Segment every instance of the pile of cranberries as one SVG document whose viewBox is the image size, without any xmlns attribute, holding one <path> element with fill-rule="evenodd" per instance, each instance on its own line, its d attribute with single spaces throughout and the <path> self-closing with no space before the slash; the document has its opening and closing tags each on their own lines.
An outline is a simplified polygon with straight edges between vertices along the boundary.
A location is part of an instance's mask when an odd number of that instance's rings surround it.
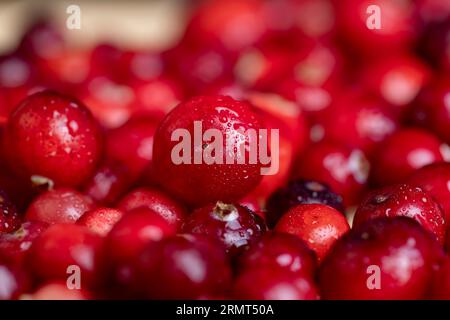
<svg viewBox="0 0 450 320">
<path fill-rule="evenodd" d="M 0 55 L 0 299 L 439 299 L 450 299 L 450 42 L 450 5 L 447 1 L 359 0 L 213 0 L 193 2 L 184 36 L 163 53 L 144 49 L 135 50 L 104 43 L 90 49 L 71 47 L 48 21 L 40 20 L 30 26 L 14 51 Z M 230 153 L 241 153 L 249 161 L 252 147 L 264 138 L 277 141 L 266 150 L 271 163 L 263 162 L 260 149 L 255 161 L 225 162 Z M 368 6 L 375 4 L 381 8 L 381 30 L 367 28 Z M 193 144 L 180 145 L 180 138 L 188 136 Z M 270 164 L 276 169 L 270 174 L 262 174 Z M 243 147 L 228 150 L 236 141 Z"/>
</svg>

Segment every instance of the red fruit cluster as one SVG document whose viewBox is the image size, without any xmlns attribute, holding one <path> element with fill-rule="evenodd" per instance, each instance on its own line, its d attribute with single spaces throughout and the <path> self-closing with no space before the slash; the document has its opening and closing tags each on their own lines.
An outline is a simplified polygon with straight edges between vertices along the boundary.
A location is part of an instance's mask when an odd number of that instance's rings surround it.
<svg viewBox="0 0 450 320">
<path fill-rule="evenodd" d="M 438 1 L 362 0 L 215 0 L 195 2 L 180 40 L 165 50 L 125 48 L 102 42 L 91 48 L 72 47 L 48 21 L 39 21 L 28 29 L 13 51 L 0 54 L 0 299 L 300 299 L 450 299 L 450 109 L 449 6 Z M 383 30 L 377 30 L 374 15 L 379 6 Z"/>
</svg>

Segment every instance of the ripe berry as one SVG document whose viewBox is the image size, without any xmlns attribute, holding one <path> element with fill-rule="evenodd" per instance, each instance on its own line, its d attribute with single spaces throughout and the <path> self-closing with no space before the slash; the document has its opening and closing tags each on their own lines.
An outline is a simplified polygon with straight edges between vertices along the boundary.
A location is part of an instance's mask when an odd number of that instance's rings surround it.
<svg viewBox="0 0 450 320">
<path fill-rule="evenodd" d="M 444 261 L 435 274 L 432 284 L 431 289 L 430 297 L 434 299 L 446 300 L 450 300 L 450 258 L 446 257 Z"/>
<path fill-rule="evenodd" d="M 78 100 L 49 91 L 45 91 L 31 95 L 22 102 L 11 115 L 5 130 L 4 138 L 11 167 L 21 176 L 28 178 L 36 175 L 46 177 L 54 181 L 56 185 L 76 187 L 86 180 L 93 173 L 101 154 L 101 135 L 96 122 L 92 117 L 89 111 Z"/>
<path fill-rule="evenodd" d="M 69 266 L 78 266 L 80 273 L 82 287 L 93 286 L 97 281 L 95 272 L 97 271 L 98 265 L 99 254 L 102 243 L 101 237 L 93 233 L 83 226 L 71 224 L 57 224 L 50 227 L 44 231 L 36 238 L 27 254 L 27 259 L 29 270 L 39 281 L 62 280 L 66 280 Z"/>
<path fill-rule="evenodd" d="M 266 220 L 269 226 L 274 226 L 282 215 L 291 208 L 299 204 L 324 204 L 332 207 L 342 212 L 344 212 L 342 197 L 335 193 L 325 184 L 312 180 L 297 179 L 289 182 L 287 186 L 280 188 L 270 196 L 267 202 L 267 207 Z"/>
<path fill-rule="evenodd" d="M 245 247 L 258 240 L 266 230 L 266 227 L 263 220 L 258 216 L 245 207 L 239 205 L 229 204 L 218 201 L 217 203 L 205 206 L 195 210 L 192 214 L 187 217 L 183 225 L 183 232 L 187 233 L 200 234 L 205 235 L 222 243 L 224 247 L 231 255 L 235 255 L 245 249 Z"/>
<path fill-rule="evenodd" d="M 313 280 L 309 277 L 301 274 L 289 272 L 280 269 L 267 267 L 262 267 L 252 270 L 248 269 L 239 275 L 235 281 L 233 288 L 233 296 L 238 299 L 251 300 L 318 300 L 318 293 Z"/>
<path fill-rule="evenodd" d="M 82 225 L 86 227 L 91 231 L 102 236 L 104 236 L 109 233 L 113 226 L 122 218 L 123 214 L 121 210 L 110 208 L 97 208 L 83 214 L 80 219 L 77 220 L 76 224 Z"/>
<path fill-rule="evenodd" d="M 244 270 L 255 270 L 261 267 L 265 267 L 275 269 L 279 268 L 287 272 L 298 273 L 307 276 L 313 277 L 316 266 L 316 259 L 313 253 L 303 241 L 293 235 L 275 232 L 269 232 L 262 236 L 260 240 L 251 245 L 248 250 L 241 255 L 238 260 L 238 268 L 241 272 Z"/>
<path fill-rule="evenodd" d="M 156 242 L 151 243 L 142 251 L 136 264 L 139 275 L 139 282 L 138 286 L 146 298 L 155 299 L 191 299 L 210 294 L 223 294 L 231 279 L 231 271 L 226 256 L 220 246 L 199 235 L 179 235 Z"/>
<path fill-rule="evenodd" d="M 319 181 L 330 186 L 333 191 L 342 196 L 345 205 L 350 205 L 356 203 L 364 189 L 368 179 L 370 165 L 364 154 L 359 150 L 346 148 L 345 146 L 333 144 L 326 142 L 321 142 L 310 146 L 300 158 L 297 165 L 295 177 L 311 180 Z"/>
<path fill-rule="evenodd" d="M 21 218 L 15 206 L 9 199 L 4 191 L 0 189 L 0 233 L 4 232 L 7 233 L 12 232 L 20 228 L 21 222 Z"/>
<path fill-rule="evenodd" d="M 376 219 L 355 228 L 337 242 L 330 253 L 323 262 L 319 275 L 319 280 L 322 296 L 326 299 L 423 299 L 429 284 L 436 259 L 439 245 L 412 219 L 398 217 Z"/>
<path fill-rule="evenodd" d="M 50 224 L 65 223 L 74 223 L 86 212 L 94 208 L 93 200 L 75 190 L 67 188 L 59 188 L 47 191 L 36 197 L 26 211 L 25 220 L 36 220 Z"/>
<path fill-rule="evenodd" d="M 441 162 L 439 163 L 431 164 L 414 171 L 412 175 L 407 179 L 407 183 L 412 186 L 417 186 L 433 197 L 440 205 L 445 213 L 446 221 L 450 221 L 450 164 L 448 163 Z"/>
<path fill-rule="evenodd" d="M 287 211 L 279 220 L 275 227 L 275 231 L 289 233 L 294 235 L 303 240 L 316 254 L 319 261 L 323 259 L 336 241 L 350 229 L 347 221 L 343 214 L 333 208 L 326 205 L 318 204 L 305 204 L 296 206 Z"/>
<path fill-rule="evenodd" d="M 378 185 L 388 185 L 402 182 L 415 170 L 433 162 L 443 161 L 443 157 L 441 153 L 441 143 L 436 137 L 429 133 L 419 129 L 412 128 L 401 130 L 391 136 L 380 146 L 376 153 L 372 162 L 373 166 L 371 173 L 371 177 L 374 183 Z"/>
<path fill-rule="evenodd" d="M 185 208 L 180 204 L 159 190 L 147 188 L 139 188 L 131 191 L 122 198 L 117 205 L 117 207 L 125 212 L 138 208 L 143 207 L 149 208 L 162 217 L 171 225 L 178 229 L 180 228 L 182 222 L 187 214 Z"/>
<path fill-rule="evenodd" d="M 387 187 L 374 191 L 367 196 L 358 208 L 354 217 L 353 225 L 357 226 L 368 220 L 380 217 L 392 217 L 403 216 L 411 218 L 415 220 L 435 236 L 438 241 L 442 243 L 445 241 L 446 223 L 444 213 L 437 202 L 428 194 L 418 187 L 412 187 L 405 184 Z"/>
<path fill-rule="evenodd" d="M 247 103 L 236 101 L 229 97 L 219 96 L 200 96 L 180 104 L 167 115 L 156 132 L 153 152 L 155 173 L 157 171 L 160 184 L 173 195 L 191 204 L 199 205 L 219 200 L 228 201 L 238 200 L 256 186 L 261 179 L 261 171 L 262 165 L 258 155 L 254 165 L 250 160 L 250 154 L 256 151 L 255 143 L 261 151 L 262 146 L 252 134 L 242 133 L 250 129 L 259 131 L 260 127 L 259 122 Z M 221 138 L 215 143 L 204 141 L 195 128 L 195 123 L 201 123 L 203 132 L 209 129 L 217 129 L 221 134 Z M 172 134 L 181 133 L 180 129 L 184 133 L 179 142 L 173 141 Z M 236 157 L 245 158 L 245 164 L 238 164 Z M 212 157 L 198 159 L 203 154 L 208 155 L 210 152 Z M 227 164 L 227 157 L 234 159 L 233 164 Z M 244 154 L 238 155 L 242 145 L 245 149 Z M 214 158 L 215 162 L 208 165 L 210 158 Z M 181 163 L 175 158 L 183 158 Z"/>
</svg>

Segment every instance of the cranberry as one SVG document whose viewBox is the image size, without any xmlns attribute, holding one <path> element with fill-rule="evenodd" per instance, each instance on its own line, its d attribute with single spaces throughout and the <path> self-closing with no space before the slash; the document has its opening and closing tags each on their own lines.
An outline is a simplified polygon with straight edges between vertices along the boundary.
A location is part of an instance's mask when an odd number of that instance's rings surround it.
<svg viewBox="0 0 450 320">
<path fill-rule="evenodd" d="M 318 300 L 318 295 L 317 290 L 312 279 L 301 274 L 288 272 L 281 269 L 273 269 L 269 267 L 262 267 L 252 270 L 248 269 L 239 275 L 235 281 L 233 288 L 234 297 L 238 299 L 253 300 Z"/>
<path fill-rule="evenodd" d="M 28 289 L 29 285 L 29 280 L 23 270 L 19 266 L 0 263 L 0 281 L 1 285 L 0 292 L 0 300 L 7 300 L 18 299 L 20 295 Z"/>
<path fill-rule="evenodd" d="M 313 278 L 316 266 L 316 260 L 314 254 L 303 241 L 295 236 L 285 233 L 269 232 L 262 236 L 260 240 L 250 246 L 248 250 L 241 255 L 238 260 L 238 266 L 240 271 L 245 270 L 255 270 L 261 267 L 265 267 L 274 269 L 279 268 L 286 271 L 302 274 Z"/>
<path fill-rule="evenodd" d="M 9 199 L 7 195 L 4 191 L 0 189 L 0 233 L 4 232 L 8 233 L 16 230 L 20 227 L 21 223 L 21 218 L 15 206 Z"/>
<path fill-rule="evenodd" d="M 72 189 L 66 188 L 58 188 L 56 189 L 48 191 L 36 197 L 27 210 L 25 218 L 27 220 L 35 220 L 51 224 L 62 223 L 74 223 L 87 211 L 93 209 L 94 205 L 92 200 L 88 197 Z"/>
<path fill-rule="evenodd" d="M 167 221 L 171 225 L 178 229 L 187 214 L 185 208 L 162 192 L 155 189 L 145 188 L 139 188 L 131 191 L 122 198 L 117 205 L 117 207 L 125 212 L 141 207 L 145 207 L 150 209 L 157 213 Z"/>
<path fill-rule="evenodd" d="M 450 299 L 450 258 L 446 256 L 446 258 L 440 267 L 437 271 L 435 275 L 431 286 L 431 290 L 430 297 L 435 299 L 448 300 Z"/>
<path fill-rule="evenodd" d="M 123 214 L 121 210 L 110 208 L 97 208 L 83 214 L 80 219 L 77 220 L 77 224 L 85 226 L 93 232 L 102 236 L 107 235 L 114 225 L 122 218 Z"/>
<path fill-rule="evenodd" d="M 434 242 L 424 230 L 412 219 L 399 217 L 376 219 L 353 229 L 345 236 L 337 242 L 330 253 L 323 262 L 319 275 L 321 291 L 324 299 L 419 299 L 424 297 L 432 276 L 432 271 L 435 265 L 438 244 Z"/>
<path fill-rule="evenodd" d="M 234 255 L 242 251 L 245 247 L 258 240 L 266 230 L 266 227 L 263 220 L 245 207 L 239 205 L 229 204 L 218 201 L 217 203 L 205 206 L 194 211 L 191 215 L 187 217 L 183 226 L 183 231 L 187 233 L 201 234 L 206 235 L 212 239 L 216 239 L 223 244 L 227 251 Z"/>
<path fill-rule="evenodd" d="M 347 220 L 340 212 L 329 206 L 321 204 L 302 204 L 294 207 L 287 211 L 279 220 L 275 227 L 275 231 L 289 233 L 294 235 L 305 241 L 310 248 L 315 252 L 319 261 L 325 257 L 334 243 L 350 229 Z"/>
<path fill-rule="evenodd" d="M 9 263 L 14 263 L 21 264 L 26 253 L 34 241 L 39 235 L 39 234 L 49 226 L 45 223 L 37 221 L 25 221 L 19 229 L 11 233 L 0 234 L 0 257 Z"/>
<path fill-rule="evenodd" d="M 378 185 L 388 185 L 402 182 L 415 170 L 433 162 L 438 162 L 443 160 L 441 149 L 441 142 L 433 135 L 425 131 L 414 128 L 403 129 L 394 134 L 390 137 L 380 146 L 375 154 L 372 162 L 373 166 L 371 173 L 371 177 L 374 183 Z"/>
<path fill-rule="evenodd" d="M 444 70 L 448 72 L 450 69 L 450 56 L 448 53 L 450 41 L 449 42 L 450 26 L 450 20 L 445 18 L 438 21 L 427 24 L 419 42 L 417 48 L 425 57 L 428 63 L 432 64 L 437 70 Z M 445 15 L 445 10 L 438 9 L 438 15 Z M 447 5 L 441 2 L 440 2 L 442 5 Z"/>
<path fill-rule="evenodd" d="M 251 129 L 259 131 L 260 125 L 247 103 L 236 101 L 229 97 L 219 96 L 200 96 L 180 104 L 167 115 L 160 125 L 155 136 L 153 155 L 154 170 L 158 173 L 161 185 L 175 196 L 191 204 L 199 205 L 218 200 L 229 201 L 238 200 L 258 184 L 261 178 L 261 159 L 256 159 L 255 164 L 251 163 L 249 155 L 256 150 L 249 150 L 254 148 L 256 137 L 251 134 L 245 134 Z M 202 126 L 201 130 L 215 129 L 221 133 L 221 139 L 212 144 L 202 141 L 203 134 L 199 132 L 198 128 L 199 122 Z M 184 136 L 179 137 L 179 142 L 173 141 L 172 136 L 176 129 L 178 134 L 183 129 Z M 246 149 L 241 156 L 236 155 L 242 146 Z M 243 164 L 237 163 L 239 158 L 245 158 Z M 212 154 L 204 160 L 202 154 Z M 233 158 L 233 163 L 227 162 L 227 158 Z M 174 156 L 180 158 L 174 163 Z M 259 143 L 260 152 L 262 147 Z"/>
<path fill-rule="evenodd" d="M 66 283 L 55 281 L 44 284 L 45 285 L 40 286 L 35 292 L 24 297 L 25 300 L 87 300 L 92 298 L 91 294 L 87 291 L 83 289 L 69 289 Z"/>
<path fill-rule="evenodd" d="M 44 91 L 30 96 L 23 101 L 11 115 L 6 128 L 4 137 L 11 165 L 20 176 L 31 177 L 35 175 L 46 177 L 54 181 L 57 185 L 70 186 L 78 186 L 93 173 L 101 154 L 101 136 L 98 126 L 87 109 L 80 103 L 72 98 L 66 97 L 51 91 Z"/>
<path fill-rule="evenodd" d="M 139 80 L 146 81 L 154 79 L 160 76 L 163 72 L 165 66 L 161 56 L 157 53 L 145 50 L 139 51 L 127 51 L 117 54 L 117 58 L 119 61 L 118 69 L 122 79 L 126 79 L 126 83 L 134 80 Z"/>
<path fill-rule="evenodd" d="M 440 243 L 444 242 L 446 227 L 446 223 L 444 214 L 438 203 L 428 194 L 418 187 L 412 187 L 405 184 L 400 185 L 387 187 L 371 193 L 366 197 L 358 208 L 354 217 L 353 225 L 357 226 L 370 219 L 381 217 L 390 217 L 403 216 L 411 218 L 420 223 L 424 228 L 432 233 Z"/>
<path fill-rule="evenodd" d="M 101 237 L 93 233 L 83 226 L 71 224 L 58 224 L 49 227 L 36 238 L 27 254 L 26 258 L 28 263 L 29 270 L 39 281 L 62 280 L 67 280 L 69 266 L 78 266 L 80 273 L 82 287 L 87 287 L 95 285 L 96 281 L 96 273 L 98 266 L 99 253 L 102 244 Z"/>
<path fill-rule="evenodd" d="M 143 251 L 137 261 L 137 269 L 139 273 L 139 287 L 147 298 L 156 299 L 192 299 L 203 295 L 223 293 L 231 279 L 231 271 L 226 256 L 220 247 L 199 235 L 178 235 L 148 245 Z"/>
<path fill-rule="evenodd" d="M 364 190 L 365 184 L 367 183 L 370 165 L 363 152 L 357 149 L 351 149 L 341 145 L 333 144 L 326 142 L 321 142 L 316 144 L 312 144 L 299 159 L 295 176 L 303 179 L 320 181 L 330 186 L 332 190 L 343 197 L 344 204 L 350 205 L 356 202 Z"/>
<path fill-rule="evenodd" d="M 412 186 L 417 186 L 421 188 L 435 199 L 441 206 L 445 214 L 446 221 L 450 221 L 450 164 L 442 162 L 428 165 L 417 170 L 407 179 L 407 183 Z"/>
<path fill-rule="evenodd" d="M 125 165 L 129 169 L 129 174 L 133 177 L 139 176 L 150 163 L 152 159 L 153 143 L 154 135 L 158 124 L 157 119 L 151 116 L 139 116 L 131 119 L 121 127 L 112 130 L 107 134 L 106 145 L 106 157 L 111 160 Z"/>
<path fill-rule="evenodd" d="M 333 192 L 327 185 L 313 180 L 296 179 L 289 182 L 287 186 L 277 189 L 270 197 L 267 202 L 267 212 L 266 216 L 268 225 L 273 227 L 282 215 L 291 208 L 299 204 L 324 204 L 332 207 L 342 212 L 344 212 L 342 197 Z"/>
</svg>

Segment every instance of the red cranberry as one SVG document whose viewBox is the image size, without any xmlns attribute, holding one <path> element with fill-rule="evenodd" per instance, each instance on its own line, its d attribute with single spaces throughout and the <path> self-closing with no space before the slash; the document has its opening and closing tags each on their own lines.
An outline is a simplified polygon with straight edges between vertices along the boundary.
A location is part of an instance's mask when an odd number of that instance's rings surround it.
<svg viewBox="0 0 450 320">
<path fill-rule="evenodd" d="M 72 290 L 68 288 L 66 283 L 54 281 L 45 284 L 39 287 L 36 291 L 31 294 L 24 297 L 25 300 L 85 300 L 92 299 L 91 294 L 82 288 L 80 289 L 74 289 Z"/>
<path fill-rule="evenodd" d="M 4 232 L 7 233 L 12 232 L 20 228 L 21 222 L 21 218 L 15 206 L 9 199 L 7 195 L 4 191 L 0 189 L 0 233 Z"/>
<path fill-rule="evenodd" d="M 305 276 L 297 273 L 287 272 L 281 269 L 265 267 L 252 270 L 248 269 L 239 275 L 235 281 L 233 288 L 234 297 L 238 299 L 253 300 L 318 300 L 318 295 L 317 290 L 314 283 L 311 278 Z"/>
<path fill-rule="evenodd" d="M 51 224 L 62 223 L 74 223 L 87 211 L 93 209 L 94 205 L 92 200 L 88 197 L 72 189 L 66 188 L 59 188 L 52 190 L 50 190 L 38 196 L 31 204 L 27 210 L 25 218 L 27 220 L 35 220 Z"/>
<path fill-rule="evenodd" d="M 79 220 L 77 220 L 77 224 L 85 226 L 93 232 L 102 236 L 107 235 L 114 225 L 122 218 L 123 214 L 121 210 L 110 208 L 97 208 L 83 214 Z"/>
<path fill-rule="evenodd" d="M 137 262 L 137 269 L 139 273 L 139 287 L 147 298 L 156 299 L 192 299 L 203 295 L 223 293 L 231 279 L 231 271 L 226 256 L 221 247 L 198 235 L 178 235 L 148 245 L 141 254 Z"/>
<path fill-rule="evenodd" d="M 37 221 L 25 221 L 19 229 L 11 233 L 0 234 L 0 257 L 6 261 L 10 263 L 14 263 L 21 264 L 23 258 L 38 235 L 49 226 L 45 223 Z"/>
<path fill-rule="evenodd" d="M 125 212 L 141 207 L 145 207 L 150 209 L 157 213 L 167 221 L 171 225 L 178 229 L 187 214 L 185 208 L 162 192 L 155 189 L 145 188 L 140 188 L 133 190 L 124 196 L 117 205 L 117 207 Z"/>
<path fill-rule="evenodd" d="M 299 273 L 313 278 L 316 266 L 316 259 L 314 254 L 302 240 L 292 235 L 283 233 L 269 232 L 262 236 L 260 240 L 250 246 L 248 250 L 243 253 L 238 260 L 238 266 L 240 271 L 245 270 L 255 270 L 261 267 L 265 267 L 274 269 L 279 268 L 288 272 Z"/>
<path fill-rule="evenodd" d="M 44 231 L 36 238 L 27 254 L 26 258 L 28 263 L 29 270 L 39 281 L 62 280 L 66 280 L 68 276 L 68 266 L 78 266 L 81 278 L 81 286 L 86 287 L 94 285 L 97 281 L 95 272 L 97 271 L 100 248 L 102 244 L 101 237 L 93 233 L 83 226 L 71 224 L 57 224 L 50 227 Z"/>
<path fill-rule="evenodd" d="M 434 278 L 431 286 L 431 290 L 430 297 L 434 299 L 446 300 L 450 300 L 450 258 L 447 256 L 443 263 L 437 271 L 434 276 Z"/>
<path fill-rule="evenodd" d="M 442 162 L 428 165 L 417 170 L 407 179 L 407 183 L 412 186 L 417 186 L 421 188 L 435 199 L 441 206 L 445 214 L 446 221 L 450 221 L 450 164 Z"/>
<path fill-rule="evenodd" d="M 310 146 L 300 158 L 297 167 L 297 172 L 296 177 L 311 180 L 320 181 L 330 186 L 332 190 L 343 197 L 344 204 L 348 205 L 355 204 L 363 191 L 368 179 L 370 165 L 363 152 L 357 149 L 352 149 L 339 145 L 333 144 L 326 142 L 321 142 Z"/>
<path fill-rule="evenodd" d="M 4 137 L 11 165 L 20 176 L 31 177 L 35 175 L 46 177 L 54 181 L 57 185 L 70 186 L 77 186 L 88 178 L 93 172 L 99 159 L 101 151 L 101 136 L 98 126 L 87 109 L 76 100 L 50 91 L 45 91 L 30 96 L 24 100 L 12 114 L 6 128 Z"/>
<path fill-rule="evenodd" d="M 450 69 L 450 55 L 448 54 L 450 29 L 450 20 L 445 18 L 440 21 L 436 21 L 432 23 L 427 23 L 425 29 L 417 46 L 417 48 L 425 57 L 428 63 L 432 64 L 437 70 L 443 70 L 448 72 Z M 440 8 L 437 11 L 439 15 L 445 16 L 445 11 Z M 445 6 L 445 3 L 438 1 L 438 3 Z"/>
<path fill-rule="evenodd" d="M 299 204 L 324 204 L 332 207 L 342 212 L 344 212 L 342 197 L 333 192 L 327 185 L 313 180 L 306 180 L 298 179 L 289 182 L 287 186 L 280 188 L 269 197 L 266 208 L 267 212 L 266 216 L 268 225 L 272 227 L 286 211 Z"/>
<path fill-rule="evenodd" d="M 29 284 L 29 280 L 23 270 L 16 265 L 11 265 L 0 263 L 0 281 L 1 285 L 0 292 L 0 300 L 9 300 L 18 299 L 20 295 L 28 290 Z"/>
<path fill-rule="evenodd" d="M 389 137 L 378 149 L 372 162 L 373 166 L 371 173 L 371 177 L 374 183 L 378 185 L 388 185 L 402 182 L 415 170 L 431 163 L 442 161 L 443 157 L 441 151 L 441 142 L 433 135 L 419 129 L 412 128 L 401 130 Z"/>
<path fill-rule="evenodd" d="M 126 79 L 126 83 L 127 82 L 135 80 L 139 80 L 146 81 L 154 79 L 160 76 L 164 69 L 164 63 L 161 56 L 154 52 L 143 50 L 141 51 L 127 51 L 117 54 L 119 62 L 118 68 L 122 79 Z"/>
<path fill-rule="evenodd" d="M 424 230 L 412 219 L 398 217 L 396 218 L 382 218 L 373 220 L 352 230 L 340 240 L 336 244 L 323 262 L 319 276 L 322 295 L 326 299 L 422 299 L 428 288 L 435 262 L 438 244 L 434 242 Z"/>
<path fill-rule="evenodd" d="M 107 134 L 106 145 L 106 154 L 107 158 L 124 165 L 128 168 L 129 174 L 133 177 L 139 176 L 150 163 L 152 159 L 153 143 L 154 135 L 158 124 L 157 119 L 151 116 L 140 116 L 131 119 L 121 127 L 112 130 Z"/>
<path fill-rule="evenodd" d="M 218 202 L 195 210 L 191 215 L 187 217 L 183 226 L 183 231 L 187 233 L 201 234 L 217 240 L 222 243 L 225 248 L 233 255 L 242 251 L 245 247 L 258 240 L 266 230 L 266 227 L 263 220 L 245 207 L 238 205 L 228 204 L 218 201 Z"/>
<path fill-rule="evenodd" d="M 302 204 L 294 207 L 287 211 L 279 220 L 275 227 L 275 231 L 289 233 L 294 235 L 303 240 L 316 254 L 319 261 L 325 257 L 334 243 L 350 229 L 347 221 L 343 214 L 333 208 L 326 205 L 318 204 Z"/>
<path fill-rule="evenodd" d="M 353 225 L 357 226 L 368 220 L 380 217 L 390 217 L 403 216 L 411 218 L 420 223 L 424 228 L 432 233 L 440 243 L 444 242 L 446 227 L 446 223 L 444 214 L 438 203 L 428 194 L 418 187 L 413 187 L 404 184 L 402 185 L 386 187 L 371 193 L 366 197 L 358 208 L 354 217 Z"/>
<path fill-rule="evenodd" d="M 179 198 L 191 204 L 199 205 L 218 200 L 230 201 L 238 200 L 258 184 L 261 178 L 262 165 L 258 155 L 255 164 L 251 163 L 249 154 L 257 150 L 252 150 L 256 142 L 261 152 L 261 143 L 257 143 L 256 139 L 249 130 L 259 131 L 260 125 L 247 103 L 236 101 L 229 97 L 219 96 L 200 96 L 180 104 L 167 115 L 156 132 L 154 146 L 154 170 L 159 174 L 159 181 L 164 188 Z M 221 133 L 219 141 L 210 144 L 202 139 L 204 130 L 216 129 Z M 185 134 L 178 137 L 179 142 L 173 141 L 172 136 L 176 130 Z M 200 138 L 198 130 L 194 130 L 200 123 L 202 132 Z M 238 152 L 242 146 L 246 149 L 240 157 Z M 244 164 L 238 164 L 239 158 L 244 158 Z M 227 162 L 227 158 L 233 158 L 233 163 Z M 174 156 L 179 158 L 175 164 Z M 202 155 L 208 156 L 206 160 Z"/>
</svg>

